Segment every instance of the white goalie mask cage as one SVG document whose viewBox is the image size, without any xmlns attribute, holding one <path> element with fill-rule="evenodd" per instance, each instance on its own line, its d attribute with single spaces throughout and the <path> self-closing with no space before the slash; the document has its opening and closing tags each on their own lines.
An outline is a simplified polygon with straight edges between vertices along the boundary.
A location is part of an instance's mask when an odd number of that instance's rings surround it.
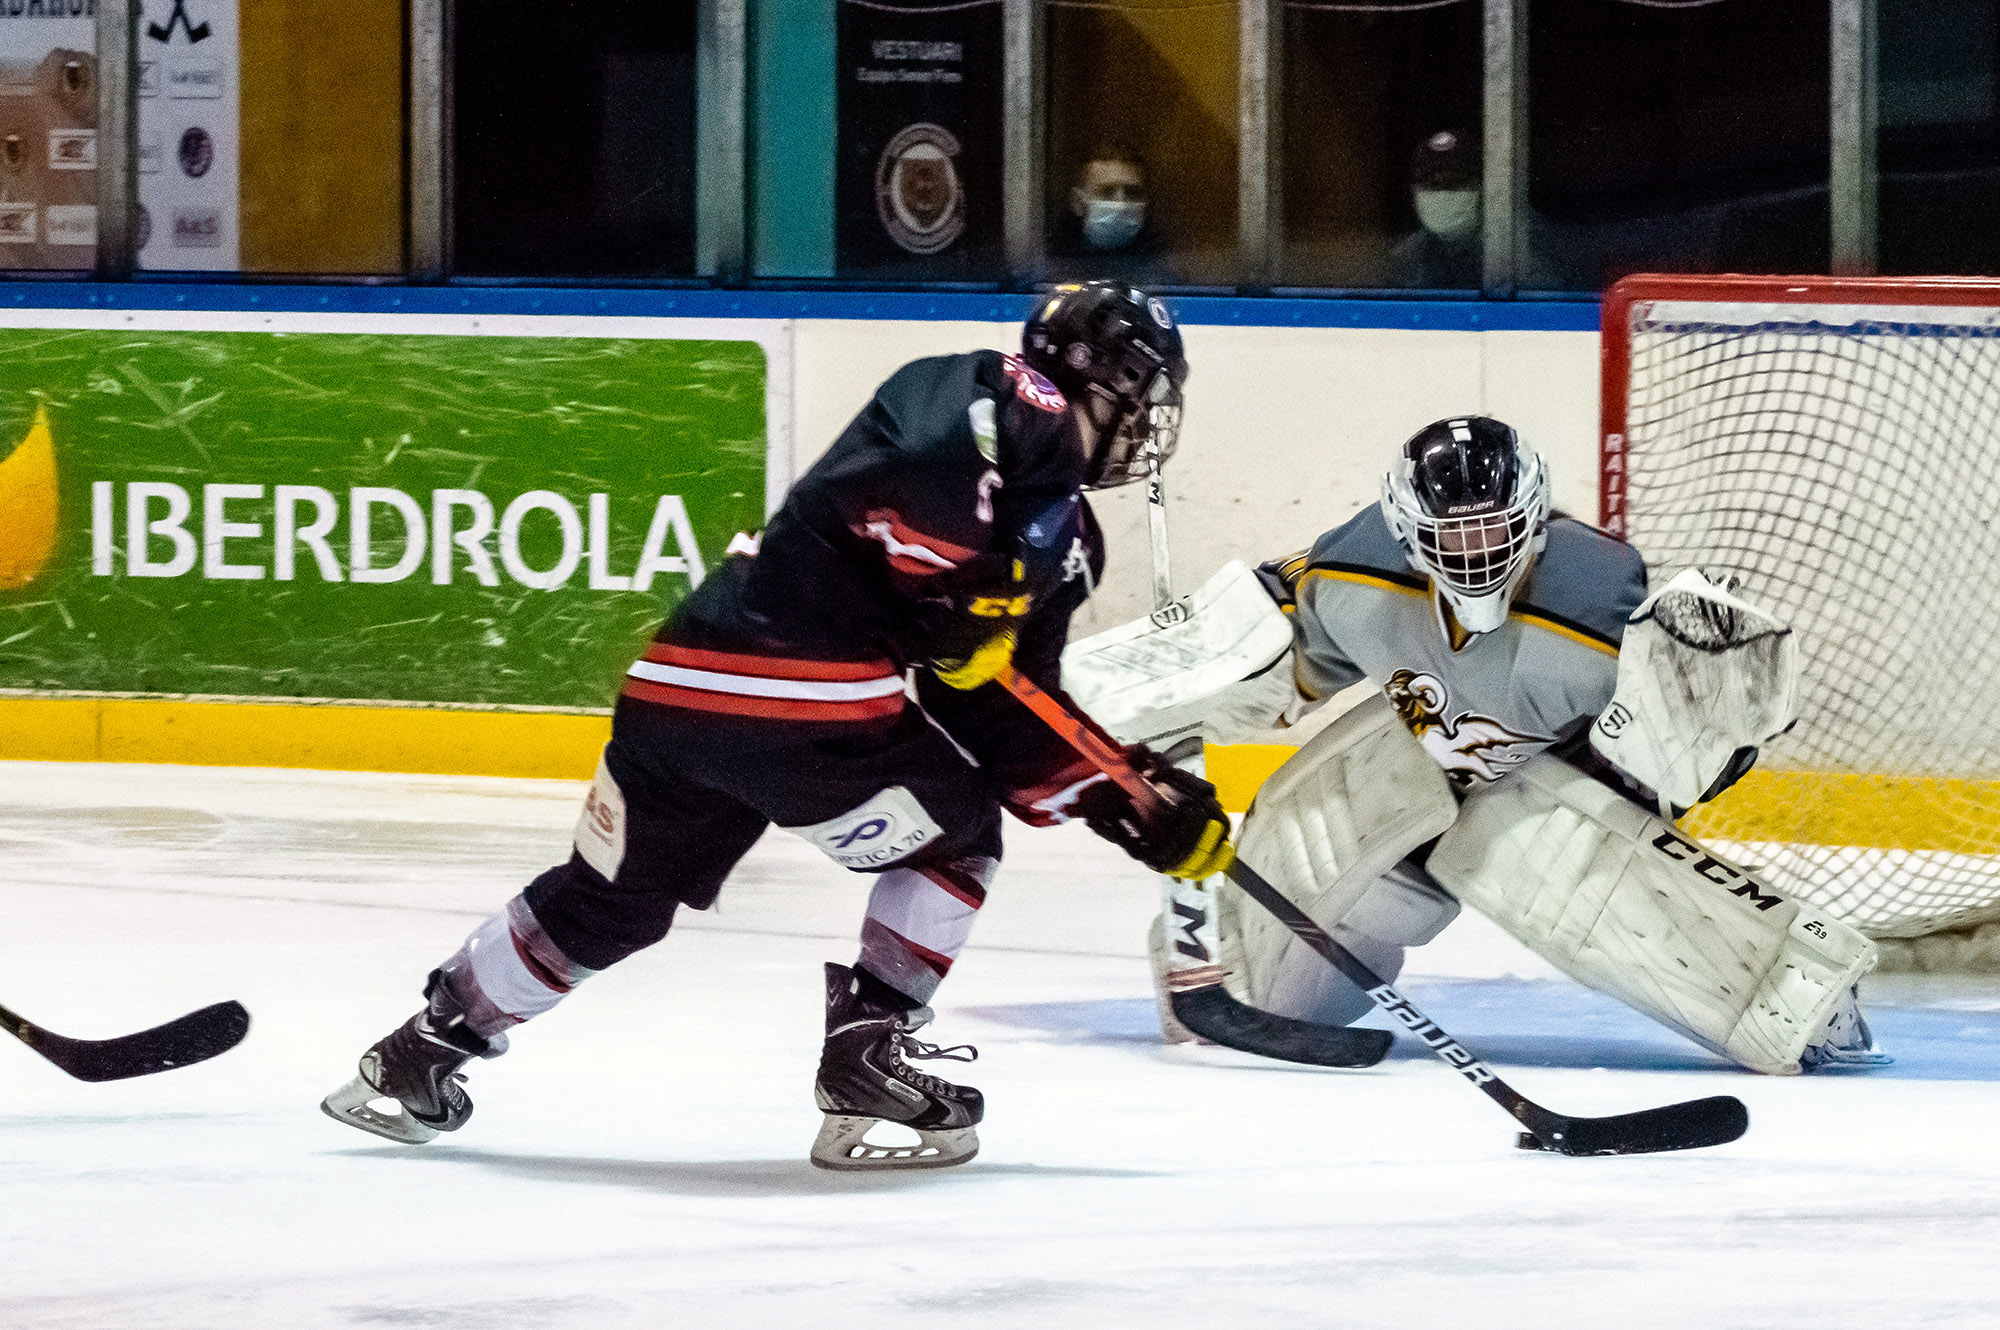
<svg viewBox="0 0 2000 1330">
<path fill-rule="evenodd" d="M 1482 417 L 1441 421 L 1416 435 L 1383 478 L 1381 507 L 1391 531 L 1402 544 L 1411 567 L 1427 576 L 1461 628 L 1475 635 L 1493 632 L 1504 624 L 1512 597 L 1545 544 L 1551 493 L 1547 470 L 1541 455 L 1521 441 L 1511 428 Z M 1493 451 L 1500 431 L 1511 451 L 1511 492 L 1482 494 L 1476 484 L 1462 496 L 1466 502 L 1444 502 L 1445 495 L 1426 498 L 1414 451 L 1429 436 L 1437 447 L 1464 452 Z"/>
</svg>

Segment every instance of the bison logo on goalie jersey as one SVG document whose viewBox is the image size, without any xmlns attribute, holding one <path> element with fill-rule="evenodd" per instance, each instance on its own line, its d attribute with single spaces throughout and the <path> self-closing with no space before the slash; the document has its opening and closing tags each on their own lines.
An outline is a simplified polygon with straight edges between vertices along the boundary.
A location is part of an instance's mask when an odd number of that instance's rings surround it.
<svg viewBox="0 0 2000 1330">
<path fill-rule="evenodd" d="M 1432 674 L 1403 669 L 1394 672 L 1383 689 L 1404 722 L 1434 759 L 1460 785 L 1472 780 L 1495 781 L 1552 743 L 1551 737 L 1519 734 L 1492 717 L 1472 712 L 1449 716 L 1450 694 L 1444 683 Z"/>
</svg>

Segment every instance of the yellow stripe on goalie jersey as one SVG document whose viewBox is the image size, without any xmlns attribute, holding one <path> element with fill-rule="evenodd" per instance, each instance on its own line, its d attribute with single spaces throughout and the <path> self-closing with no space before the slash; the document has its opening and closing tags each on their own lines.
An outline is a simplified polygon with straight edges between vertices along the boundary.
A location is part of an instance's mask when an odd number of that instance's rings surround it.
<svg viewBox="0 0 2000 1330">
<path fill-rule="evenodd" d="M 1616 644 L 1568 625 L 1534 609 L 1517 603 L 1508 610 L 1512 620 L 1530 625 L 1614 658 L 1620 650 Z M 1376 576 L 1347 569 L 1312 569 L 1301 574 L 1293 584 L 1295 588 L 1312 579 L 1322 579 L 1345 582 L 1426 599 L 1431 593 L 1428 587 L 1419 588 L 1385 576 Z"/>
</svg>

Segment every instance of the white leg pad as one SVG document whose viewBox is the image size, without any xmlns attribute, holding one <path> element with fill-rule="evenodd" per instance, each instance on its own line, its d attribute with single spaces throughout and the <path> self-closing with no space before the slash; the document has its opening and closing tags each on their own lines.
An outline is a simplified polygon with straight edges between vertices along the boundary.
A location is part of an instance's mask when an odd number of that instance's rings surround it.
<svg viewBox="0 0 2000 1330">
<path fill-rule="evenodd" d="M 1406 855 L 1450 828 L 1459 810 L 1449 782 L 1385 697 L 1378 695 L 1351 709 L 1309 742 L 1264 785 L 1246 819 L 1238 843 L 1239 855 L 1299 907 L 1389 979 L 1399 972 L 1404 948 L 1432 940 L 1458 913 L 1458 904 L 1417 872 L 1397 868 Z M 1347 1024 L 1370 1008 L 1368 998 L 1226 879 L 1211 879 L 1224 988 L 1238 1000 L 1275 1013 L 1327 1024 Z"/>
<path fill-rule="evenodd" d="M 1829 1023 L 1859 978 L 1875 965 L 1874 943 L 1808 903 L 1792 900 L 1558 758 L 1544 753 L 1497 783 L 1475 790 L 1427 862 L 1428 871 L 1446 888 L 1581 983 L 1620 1000 L 1746 1068 L 1770 1074 L 1797 1074 L 1805 1051 L 1826 1037 Z"/>
</svg>

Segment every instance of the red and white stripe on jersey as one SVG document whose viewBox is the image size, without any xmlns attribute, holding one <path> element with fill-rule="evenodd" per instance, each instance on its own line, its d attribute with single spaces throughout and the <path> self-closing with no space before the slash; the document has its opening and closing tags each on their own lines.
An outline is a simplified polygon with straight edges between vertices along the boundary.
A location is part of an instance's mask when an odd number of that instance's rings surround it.
<svg viewBox="0 0 2000 1330">
<path fill-rule="evenodd" d="M 974 556 L 978 551 L 916 530 L 905 523 L 896 511 L 884 508 L 869 510 L 862 523 L 853 528 L 857 534 L 880 542 L 887 551 L 890 565 L 897 572 L 916 575 L 927 575 L 956 569 L 962 561 Z"/>
<path fill-rule="evenodd" d="M 1019 356 L 1009 355 L 1004 358 L 1003 369 L 1014 385 L 1017 396 L 1030 405 L 1049 413 L 1060 413 L 1065 409 L 1066 400 L 1063 394 L 1050 380 L 1028 365 Z"/>
<path fill-rule="evenodd" d="M 871 893 L 862 935 L 861 964 L 917 1001 L 927 1002 L 966 942 L 997 865 L 993 859 L 977 856 L 916 868 L 894 868 L 879 875 Z"/>
<path fill-rule="evenodd" d="M 895 717 L 907 702 L 902 675 L 887 658 L 861 662 L 827 662 L 704 650 L 656 642 L 629 668 L 622 694 L 643 701 L 704 711 L 765 718 L 810 721 L 857 721 Z"/>
<path fill-rule="evenodd" d="M 1014 814 L 1032 825 L 1047 826 L 1068 821 L 1077 798 L 1089 787 L 1109 779 L 1105 773 L 1079 757 L 1074 759 L 1047 779 L 1033 786 L 1009 791 L 1004 797 L 1005 804 Z"/>
</svg>

